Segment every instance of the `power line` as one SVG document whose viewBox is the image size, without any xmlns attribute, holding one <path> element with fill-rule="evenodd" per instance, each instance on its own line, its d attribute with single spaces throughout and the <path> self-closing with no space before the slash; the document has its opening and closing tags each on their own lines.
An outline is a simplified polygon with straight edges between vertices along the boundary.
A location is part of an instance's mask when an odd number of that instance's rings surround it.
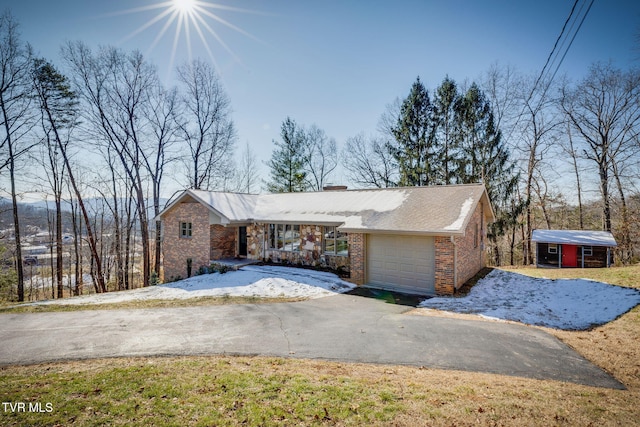
<svg viewBox="0 0 640 427">
<path fill-rule="evenodd" d="M 568 33 L 571 33 L 586 3 L 586 0 L 579 9 L 577 13 L 574 13 L 580 0 L 575 0 L 570 12 L 564 23 L 560 33 L 555 42 L 551 51 L 524 104 L 522 110 L 518 116 L 510 134 L 514 132 L 523 116 L 525 111 L 535 92 L 539 84 L 543 79 L 549 65 L 554 63 L 566 41 L 570 36 L 567 34 L 562 42 L 565 31 L 575 14 L 575 18 L 569 28 Z M 595 0 L 591 1 L 580 21 L 580 23 L 573 33 L 569 43 L 566 47 L 551 77 L 546 84 L 539 101 L 536 106 L 535 111 L 541 105 L 546 94 L 550 86 L 565 58 L 585 20 Z M 555 53 L 559 44 L 561 48 Z"/>
<path fill-rule="evenodd" d="M 560 33 L 557 38 L 551 51 L 548 56 L 544 66 L 535 82 L 529 95 L 526 102 L 527 104 L 531 99 L 535 91 L 544 74 L 546 69 L 549 64 L 558 45 L 563 35 L 568 24 L 569 23 L 580 0 L 575 0 L 569 15 L 565 21 L 562 28 Z"/>
</svg>

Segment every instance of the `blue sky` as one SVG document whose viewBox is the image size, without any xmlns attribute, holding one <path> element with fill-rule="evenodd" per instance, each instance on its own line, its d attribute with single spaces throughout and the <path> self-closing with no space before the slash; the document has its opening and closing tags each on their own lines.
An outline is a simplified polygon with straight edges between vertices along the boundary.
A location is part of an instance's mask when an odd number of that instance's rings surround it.
<svg viewBox="0 0 640 427">
<path fill-rule="evenodd" d="M 219 17 L 247 32 L 248 36 L 221 24 L 210 17 L 202 16 L 235 55 L 230 54 L 209 34 L 207 40 L 233 107 L 239 148 L 248 142 L 261 159 L 268 159 L 283 120 L 288 116 L 305 125 L 317 124 L 341 144 L 349 137 L 360 133 L 373 134 L 386 105 L 398 97 L 405 97 L 418 74 L 429 89 L 434 89 L 447 74 L 459 83 L 476 79 L 495 62 L 512 65 L 522 72 L 534 74 L 540 71 L 574 3 L 569 0 L 505 1 L 366 1 L 222 0 L 216 4 L 251 10 L 256 13 L 209 9 Z M 127 50 L 140 49 L 155 64 L 167 86 L 175 82 L 170 62 L 174 40 L 175 23 L 152 51 L 148 51 L 163 25 L 162 21 L 125 40 L 131 34 L 164 9 L 118 14 L 114 12 L 161 3 L 153 0 L 67 1 L 22 0 L 9 2 L 8 6 L 19 23 L 23 40 L 28 41 L 39 55 L 49 58 L 62 67 L 58 49 L 67 40 L 82 40 L 91 46 L 114 45 Z M 612 60 L 617 67 L 640 66 L 637 35 L 640 31 L 640 1 L 596 0 L 560 70 L 571 78 L 580 79 L 593 61 Z M 207 50 L 192 30 L 192 56 L 210 60 Z M 178 41 L 174 65 L 188 59 L 188 50 L 183 33 Z"/>
</svg>

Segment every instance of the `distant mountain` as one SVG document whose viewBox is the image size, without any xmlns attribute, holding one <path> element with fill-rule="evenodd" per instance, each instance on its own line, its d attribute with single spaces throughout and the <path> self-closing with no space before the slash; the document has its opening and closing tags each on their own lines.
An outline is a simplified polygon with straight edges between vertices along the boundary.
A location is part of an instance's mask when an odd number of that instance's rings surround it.
<svg viewBox="0 0 640 427">
<path fill-rule="evenodd" d="M 55 210 L 55 204 L 51 201 L 37 201 L 33 202 L 18 202 L 18 210 L 21 224 L 20 228 L 24 231 L 36 227 L 44 230 L 48 229 L 48 224 L 52 219 L 50 215 L 47 215 L 47 208 L 52 214 Z M 10 199 L 0 197 L 0 230 L 13 228 L 13 219 L 12 204 Z M 91 198 L 83 200 L 90 214 L 101 212 L 103 207 L 107 218 L 111 217 L 106 201 L 100 198 Z M 65 201 L 62 202 L 63 220 L 63 227 L 65 232 L 71 232 L 71 204 Z M 150 221 L 154 218 L 153 204 L 148 207 L 148 217 Z M 163 198 L 160 201 L 160 209 L 163 209 L 169 199 Z M 125 199 L 119 199 L 120 207 Z M 147 203 L 153 203 L 149 199 Z"/>
</svg>

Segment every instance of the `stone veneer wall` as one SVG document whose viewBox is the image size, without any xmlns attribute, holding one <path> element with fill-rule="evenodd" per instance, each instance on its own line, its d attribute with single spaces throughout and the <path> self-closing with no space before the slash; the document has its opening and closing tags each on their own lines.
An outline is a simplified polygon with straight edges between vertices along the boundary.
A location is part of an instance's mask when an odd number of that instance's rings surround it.
<svg viewBox="0 0 640 427">
<path fill-rule="evenodd" d="M 350 265 L 350 276 L 349 281 L 358 285 L 363 285 L 366 280 L 365 263 L 366 255 L 365 251 L 366 245 L 365 234 L 359 233 L 350 233 L 348 236 L 349 249 Z"/>
<path fill-rule="evenodd" d="M 187 278 L 187 259 L 192 259 L 192 276 L 199 267 L 209 265 L 210 241 L 209 213 L 206 207 L 197 202 L 183 202 L 171 209 L 163 218 L 163 281 L 168 281 L 179 277 Z M 180 222 L 192 222 L 192 238 L 180 238 Z"/>
<path fill-rule="evenodd" d="M 267 238 L 267 224 L 254 224 L 247 227 L 247 257 L 251 259 L 270 261 L 280 263 L 318 267 L 327 267 L 335 270 L 342 269 L 349 273 L 349 257 L 345 256 L 330 255 L 322 253 L 323 227 L 318 225 L 300 225 L 300 251 L 285 251 L 266 248 L 265 241 Z"/>
<path fill-rule="evenodd" d="M 484 250 L 486 239 L 486 224 L 484 220 L 484 207 L 481 201 L 476 208 L 465 230 L 465 235 L 454 237 L 455 247 L 451 241 L 450 237 L 440 236 L 435 237 L 435 254 L 436 258 L 435 289 L 437 294 L 444 295 L 452 295 L 456 289 L 470 279 L 486 265 Z M 475 241 L 476 225 L 478 230 L 477 245 Z M 454 260 L 457 256 L 457 266 L 454 266 Z M 457 277 L 455 273 L 457 267 Z M 457 283 L 453 283 L 457 279 Z"/>
</svg>

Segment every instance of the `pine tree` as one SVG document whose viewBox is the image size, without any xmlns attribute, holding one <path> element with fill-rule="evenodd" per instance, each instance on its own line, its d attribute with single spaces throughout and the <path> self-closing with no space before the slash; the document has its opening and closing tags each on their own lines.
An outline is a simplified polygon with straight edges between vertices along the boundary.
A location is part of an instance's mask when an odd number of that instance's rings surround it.
<svg viewBox="0 0 640 427">
<path fill-rule="evenodd" d="M 303 130 L 297 127 L 295 121 L 288 117 L 283 123 L 281 129 L 281 135 L 282 141 L 274 141 L 276 148 L 272 153 L 271 159 L 267 164 L 270 168 L 271 181 L 267 183 L 267 190 L 274 193 L 293 192 L 301 192 L 307 190 L 307 185 L 305 167 L 306 160 L 305 155 L 305 135 Z"/>
<path fill-rule="evenodd" d="M 397 123 L 391 130 L 396 143 L 389 143 L 387 147 L 399 166 L 399 186 L 418 186 L 434 184 L 436 180 L 435 171 L 432 164 L 436 155 L 433 116 L 433 107 L 430 101 L 428 92 L 418 77 L 414 83 L 407 98 L 403 101 Z"/>
<path fill-rule="evenodd" d="M 439 148 L 437 165 L 437 182 L 445 184 L 451 184 L 457 182 L 456 170 L 455 166 L 457 162 L 458 152 L 458 137 L 456 133 L 456 109 L 460 104 L 460 95 L 455 82 L 447 76 L 436 90 L 434 97 L 434 115 L 435 135 Z"/>
<path fill-rule="evenodd" d="M 515 171 L 516 164 L 510 158 L 510 154 L 506 146 L 503 142 L 500 130 L 496 128 L 493 112 L 490 103 L 474 82 L 461 100 L 458 106 L 458 118 L 457 123 L 461 138 L 462 156 L 459 163 L 459 172 L 462 183 L 472 183 L 483 182 L 493 206 L 497 221 L 491 224 L 488 235 L 489 240 L 493 248 L 495 265 L 500 265 L 501 261 L 497 245 L 497 238 L 504 234 L 507 227 L 522 212 L 524 205 L 514 202 L 519 176 Z"/>
</svg>

